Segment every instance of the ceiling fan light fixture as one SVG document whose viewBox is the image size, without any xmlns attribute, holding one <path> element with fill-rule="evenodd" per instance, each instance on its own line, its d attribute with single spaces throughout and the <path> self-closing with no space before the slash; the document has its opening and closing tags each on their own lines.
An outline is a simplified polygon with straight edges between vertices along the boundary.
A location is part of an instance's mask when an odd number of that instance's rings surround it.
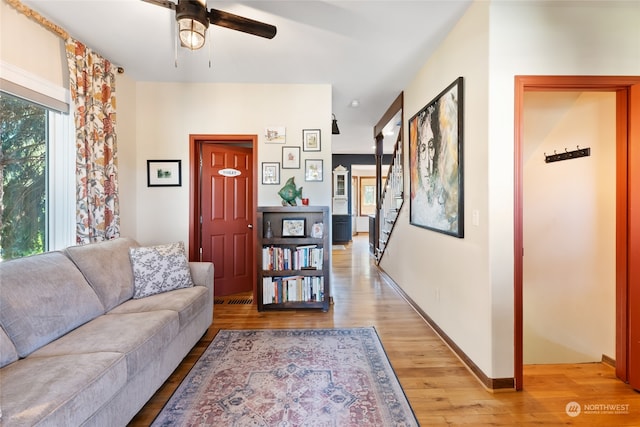
<svg viewBox="0 0 640 427">
<path fill-rule="evenodd" d="M 199 1 L 179 1 L 176 7 L 176 18 L 178 25 L 178 32 L 180 41 L 182 45 L 192 50 L 200 49 L 204 45 L 206 38 L 206 32 L 209 25 L 209 21 L 206 8 Z"/>
</svg>

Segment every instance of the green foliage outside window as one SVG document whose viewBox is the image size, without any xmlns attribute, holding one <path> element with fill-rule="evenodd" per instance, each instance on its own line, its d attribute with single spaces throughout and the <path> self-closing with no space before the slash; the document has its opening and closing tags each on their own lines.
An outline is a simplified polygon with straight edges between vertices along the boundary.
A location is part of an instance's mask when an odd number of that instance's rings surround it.
<svg viewBox="0 0 640 427">
<path fill-rule="evenodd" d="M 3 184 L 0 188 L 0 260 L 22 257 L 46 251 L 47 185 L 47 127 L 48 110 L 40 106 L 0 92 L 0 180 Z"/>
</svg>

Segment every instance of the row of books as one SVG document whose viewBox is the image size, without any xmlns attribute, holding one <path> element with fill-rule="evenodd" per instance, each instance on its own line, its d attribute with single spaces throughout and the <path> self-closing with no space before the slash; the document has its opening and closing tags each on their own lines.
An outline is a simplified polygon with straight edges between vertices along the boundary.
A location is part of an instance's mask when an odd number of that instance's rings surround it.
<svg viewBox="0 0 640 427">
<path fill-rule="evenodd" d="M 289 247 L 271 246 L 264 246 L 262 256 L 263 270 L 288 270 L 311 269 L 321 270 L 323 267 L 323 248 L 316 245 L 304 245 L 293 248 Z"/>
<path fill-rule="evenodd" d="M 263 304 L 281 303 L 290 302 L 321 302 L 324 298 L 324 276 L 288 276 L 286 277 L 263 277 Z"/>
</svg>

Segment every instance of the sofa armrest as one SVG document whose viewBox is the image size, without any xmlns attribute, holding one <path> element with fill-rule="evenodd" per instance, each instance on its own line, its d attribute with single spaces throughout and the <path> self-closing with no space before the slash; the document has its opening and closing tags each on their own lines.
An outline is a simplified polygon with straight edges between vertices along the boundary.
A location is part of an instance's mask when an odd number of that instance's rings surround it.
<svg viewBox="0 0 640 427">
<path fill-rule="evenodd" d="M 195 285 L 204 286 L 208 287 L 211 293 L 211 297 L 213 298 L 214 265 L 210 262 L 189 262 L 190 270 L 193 281 Z"/>
</svg>

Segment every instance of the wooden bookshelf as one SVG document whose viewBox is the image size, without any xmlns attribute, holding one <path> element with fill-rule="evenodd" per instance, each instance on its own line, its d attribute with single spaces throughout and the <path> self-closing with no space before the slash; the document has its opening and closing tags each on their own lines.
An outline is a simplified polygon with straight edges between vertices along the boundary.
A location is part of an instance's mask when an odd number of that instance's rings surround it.
<svg viewBox="0 0 640 427">
<path fill-rule="evenodd" d="M 329 307 L 330 295 L 330 228 L 331 220 L 328 206 L 297 206 L 293 207 L 259 207 L 257 213 L 257 243 L 256 247 L 257 273 L 257 305 L 259 311 L 298 309 L 315 309 L 327 311 Z M 270 226 L 271 236 L 266 233 Z"/>
</svg>

